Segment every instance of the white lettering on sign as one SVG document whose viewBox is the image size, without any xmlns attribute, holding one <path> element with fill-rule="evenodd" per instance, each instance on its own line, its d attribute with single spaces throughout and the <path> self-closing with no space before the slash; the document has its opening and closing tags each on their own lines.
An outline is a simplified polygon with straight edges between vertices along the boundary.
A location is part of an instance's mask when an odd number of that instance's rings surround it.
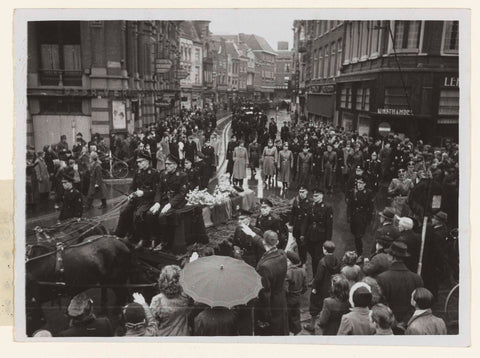
<svg viewBox="0 0 480 358">
<path fill-rule="evenodd" d="M 458 75 L 457 77 L 452 76 L 454 77 L 445 77 L 444 80 L 444 84 L 443 82 L 444 87 L 459 87 L 459 79 Z"/>
<path fill-rule="evenodd" d="M 411 109 L 400 109 L 382 108 L 378 108 L 377 111 L 378 114 L 389 115 L 394 115 L 411 116 L 414 114 L 413 113 Z"/>
</svg>

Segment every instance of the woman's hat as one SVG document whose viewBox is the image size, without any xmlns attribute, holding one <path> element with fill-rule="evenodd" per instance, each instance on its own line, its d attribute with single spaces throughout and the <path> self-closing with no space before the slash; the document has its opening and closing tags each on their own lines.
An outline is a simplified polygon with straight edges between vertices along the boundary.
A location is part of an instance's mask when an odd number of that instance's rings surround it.
<svg viewBox="0 0 480 358">
<path fill-rule="evenodd" d="M 379 215 L 386 219 L 393 220 L 395 215 L 395 214 L 392 208 L 386 207 L 384 210 L 379 213 Z"/>
<path fill-rule="evenodd" d="M 83 292 L 73 297 L 67 309 L 67 314 L 71 317 L 73 318 L 78 317 L 84 314 L 90 307 L 92 303 L 92 300 Z"/>
<path fill-rule="evenodd" d="M 408 252 L 408 246 L 404 242 L 398 241 L 394 241 L 391 245 L 389 249 L 386 250 L 387 253 L 395 257 L 409 257 L 410 255 Z"/>
</svg>

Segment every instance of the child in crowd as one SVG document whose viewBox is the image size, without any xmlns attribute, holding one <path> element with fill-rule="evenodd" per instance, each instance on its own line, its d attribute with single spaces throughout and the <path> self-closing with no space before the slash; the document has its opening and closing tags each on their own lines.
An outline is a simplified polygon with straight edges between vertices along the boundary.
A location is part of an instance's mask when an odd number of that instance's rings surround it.
<svg viewBox="0 0 480 358">
<path fill-rule="evenodd" d="M 288 319 L 290 332 L 296 335 L 301 332 L 300 315 L 300 303 L 301 295 L 307 291 L 307 275 L 305 269 L 299 266 L 301 262 L 298 255 L 292 251 L 286 251 L 287 259 L 287 271 L 285 285 L 287 300 Z"/>
</svg>

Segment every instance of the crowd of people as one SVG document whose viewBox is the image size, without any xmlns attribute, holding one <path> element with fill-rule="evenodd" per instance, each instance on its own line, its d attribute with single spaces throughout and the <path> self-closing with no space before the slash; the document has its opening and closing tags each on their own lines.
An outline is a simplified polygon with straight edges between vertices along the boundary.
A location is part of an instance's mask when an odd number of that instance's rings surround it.
<svg viewBox="0 0 480 358">
<path fill-rule="evenodd" d="M 286 219 L 272 214 L 273 202 L 268 199 L 261 199 L 260 214 L 253 224 L 249 212 L 239 215 L 237 229 L 229 240 L 234 249 L 233 255 L 255 268 L 262 279 L 263 288 L 256 299 L 245 305 L 233 308 L 209 307 L 195 302 L 183 292 L 179 282 L 180 266 L 164 266 L 158 281 L 158 293 L 148 306 L 142 295 L 135 295 L 134 302 L 125 307 L 123 330 L 113 330 L 108 322 L 95 317 L 90 299 L 84 295 L 73 299 L 68 311 L 72 327 L 59 334 L 63 336 L 92 335 L 162 336 L 275 335 L 299 334 L 303 328 L 313 334 L 336 335 L 447 334 L 445 322 L 431 313 L 441 282 L 458 280 L 458 258 L 449 250 L 447 238 L 450 230 L 458 226 L 458 144 L 447 141 L 439 148 L 395 134 L 377 140 L 327 124 L 314 123 L 284 123 L 278 139 L 276 121 L 248 104 L 243 103 L 234 108 L 232 122 L 232 137 L 226 149 L 227 171 L 235 184 L 242 187 L 250 167 L 253 181 L 260 167 L 266 187 L 276 187 L 279 180 L 282 184 L 281 192 L 298 190 Z M 185 194 L 195 186 L 205 187 L 219 160 L 210 112 L 197 111 L 147 128 L 145 133 L 132 137 L 139 140 L 133 152 L 134 161 L 138 166 L 131 188 L 128 204 L 121 214 L 115 234 L 121 237 L 128 235 L 136 238 L 139 246 L 171 245 L 162 235 L 162 215 L 185 205 Z M 346 251 L 340 260 L 333 239 L 334 210 L 323 199 L 336 188 L 344 192 L 348 221 L 356 248 Z M 301 297 L 309 290 L 310 323 L 302 327 L 300 320 Z M 375 249 L 366 253 L 363 242 L 370 224 L 374 230 Z M 112 152 L 121 159 L 126 140 L 117 137 L 112 143 Z M 386 207 L 380 210 L 376 199 L 382 191 L 386 196 Z M 307 281 L 307 262 L 311 262 L 313 278 Z M 192 167 L 201 168 L 204 162 L 202 174 L 189 172 Z"/>
<path fill-rule="evenodd" d="M 104 136 L 94 134 L 91 141 L 87 143 L 80 132 L 76 134 L 76 143 L 70 148 L 66 135 L 62 135 L 59 143 L 45 146 L 42 151 L 35 152 L 33 148 L 27 148 L 26 187 L 27 192 L 26 199 L 27 209 L 34 209 L 39 202 L 48 200 L 53 197 L 55 209 L 60 210 L 59 221 L 74 217 L 81 217 L 84 210 L 90 209 L 95 199 L 100 199 L 102 210 L 107 207 L 105 184 L 103 180 L 111 164 L 111 158 L 127 162 L 132 171 L 136 172 L 138 168 L 138 157 L 149 161 L 149 167 L 160 173 L 165 171 L 168 157 L 175 158 L 181 168 L 184 169 L 189 179 L 189 186 L 205 189 L 218 164 L 220 140 L 214 130 L 216 126 L 216 110 L 214 105 L 213 108 L 182 110 L 178 116 L 170 116 L 163 121 L 147 125 L 133 134 L 121 133 L 112 134 L 108 145 Z"/>
</svg>

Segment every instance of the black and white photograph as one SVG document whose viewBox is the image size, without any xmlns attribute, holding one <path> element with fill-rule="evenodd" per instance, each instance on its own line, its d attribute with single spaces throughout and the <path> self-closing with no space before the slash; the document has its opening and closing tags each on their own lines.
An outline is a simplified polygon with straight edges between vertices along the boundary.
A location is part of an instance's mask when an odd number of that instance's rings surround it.
<svg viewBox="0 0 480 358">
<path fill-rule="evenodd" d="M 467 10 L 252 9 L 128 10 L 20 10 L 15 15 L 16 196 L 15 335 L 19 341 L 271 342 L 291 343 L 464 346 L 469 344 L 470 311 L 469 230 L 470 133 L 469 128 L 470 16 Z"/>
</svg>

